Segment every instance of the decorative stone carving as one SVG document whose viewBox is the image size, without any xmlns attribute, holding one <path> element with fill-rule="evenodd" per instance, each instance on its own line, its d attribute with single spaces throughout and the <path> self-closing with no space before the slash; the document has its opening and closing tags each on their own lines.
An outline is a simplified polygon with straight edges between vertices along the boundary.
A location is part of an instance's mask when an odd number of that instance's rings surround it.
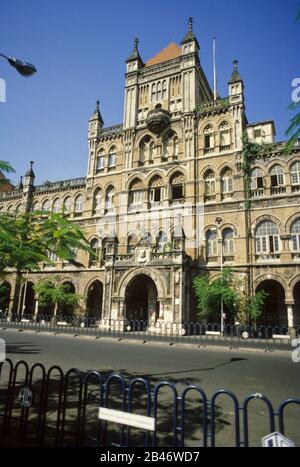
<svg viewBox="0 0 300 467">
<path fill-rule="evenodd" d="M 167 128 L 170 123 L 171 116 L 169 112 L 165 110 L 160 107 L 158 107 L 153 110 L 149 112 L 146 121 L 147 126 L 150 131 L 154 134 L 158 136 Z"/>
</svg>

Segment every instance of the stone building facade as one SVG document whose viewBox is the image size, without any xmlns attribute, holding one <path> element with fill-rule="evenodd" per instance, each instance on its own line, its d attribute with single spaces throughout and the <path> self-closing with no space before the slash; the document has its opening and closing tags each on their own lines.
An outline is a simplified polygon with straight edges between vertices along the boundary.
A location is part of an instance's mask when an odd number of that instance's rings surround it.
<svg viewBox="0 0 300 467">
<path fill-rule="evenodd" d="M 78 259 L 85 267 L 78 269 L 55 258 L 53 266 L 42 266 L 40 271 L 28 275 L 26 289 L 16 294 L 14 273 L 7 277 L 8 290 L 5 307 L 11 312 L 39 313 L 40 309 L 33 288 L 34 284 L 53 274 L 60 277 L 61 282 L 69 282 L 74 292 L 84 295 L 87 314 L 98 319 L 138 319 L 181 323 L 197 319 L 191 283 L 195 275 L 208 270 L 212 279 L 218 276 L 223 265 L 231 266 L 246 294 L 262 289 L 269 293 L 262 320 L 266 323 L 287 325 L 291 328 L 300 323 L 300 148 L 296 146 L 289 156 L 283 154 L 284 143 L 275 143 L 275 127 L 272 121 L 249 124 L 245 110 L 244 86 L 236 60 L 228 86 L 228 97 L 216 99 L 202 68 L 199 53 L 200 47 L 191 23 L 181 45 L 171 44 L 146 63 L 141 58 L 136 39 L 132 53 L 126 62 L 124 116 L 122 124 L 107 128 L 104 124 L 98 103 L 89 123 L 88 136 L 89 157 L 86 177 L 35 186 L 32 166 L 15 190 L 0 194 L 0 210 L 12 212 L 24 210 L 63 211 L 84 228 L 98 259 L 90 259 L 86 253 L 79 253 Z M 270 144 L 268 152 L 253 164 L 251 175 L 251 210 L 247 209 L 243 155 L 243 135 L 246 131 L 251 141 Z"/>
</svg>

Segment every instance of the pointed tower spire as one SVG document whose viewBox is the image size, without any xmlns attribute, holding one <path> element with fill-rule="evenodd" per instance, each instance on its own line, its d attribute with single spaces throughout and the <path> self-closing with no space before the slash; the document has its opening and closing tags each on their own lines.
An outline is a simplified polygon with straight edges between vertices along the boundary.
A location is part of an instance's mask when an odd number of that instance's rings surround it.
<svg viewBox="0 0 300 467">
<path fill-rule="evenodd" d="M 241 81 L 242 81 L 238 68 L 239 61 L 236 59 L 234 59 L 233 62 L 233 71 L 231 77 L 229 81 L 230 84 L 235 83 Z"/>
<path fill-rule="evenodd" d="M 200 46 L 196 37 L 193 30 L 194 19 L 191 17 L 189 17 L 188 22 L 188 30 L 185 36 L 181 42 L 181 45 L 184 45 L 193 42 L 195 42 L 199 51 L 200 47 Z"/>
<path fill-rule="evenodd" d="M 23 176 L 20 177 L 20 181 L 19 183 L 16 187 L 17 190 L 23 190 Z"/>
<path fill-rule="evenodd" d="M 98 121 L 100 127 L 102 128 L 104 126 L 104 122 L 100 111 L 100 102 L 98 99 L 96 102 L 96 108 L 90 120 L 91 121 Z"/>
<path fill-rule="evenodd" d="M 133 51 L 126 61 L 126 63 L 129 63 L 134 61 L 138 61 L 138 63 L 139 67 L 144 64 L 140 56 L 138 48 L 139 44 L 139 40 L 140 39 L 136 38 L 134 40 L 134 46 Z"/>
<path fill-rule="evenodd" d="M 30 161 L 30 167 L 28 171 L 26 172 L 25 177 L 28 177 L 35 178 L 35 175 L 33 171 L 33 167 L 34 161 Z"/>
</svg>

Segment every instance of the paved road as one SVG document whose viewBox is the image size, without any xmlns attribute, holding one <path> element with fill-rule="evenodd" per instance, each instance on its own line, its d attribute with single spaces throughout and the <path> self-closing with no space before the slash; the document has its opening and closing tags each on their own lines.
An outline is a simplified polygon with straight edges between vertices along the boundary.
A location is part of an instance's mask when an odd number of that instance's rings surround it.
<svg viewBox="0 0 300 467">
<path fill-rule="evenodd" d="M 252 393 L 264 393 L 276 405 L 286 398 L 293 397 L 300 398 L 300 364 L 294 364 L 289 353 L 278 352 L 270 353 L 238 351 L 207 349 L 193 349 L 176 346 L 171 347 L 165 344 L 146 344 L 122 341 L 96 340 L 88 338 L 76 338 L 69 336 L 42 334 L 35 334 L 31 332 L 8 330 L 0 332 L 0 337 L 5 339 L 7 346 L 7 357 L 15 361 L 23 359 L 30 363 L 42 362 L 48 368 L 55 363 L 66 369 L 76 367 L 82 370 L 94 369 L 107 372 L 113 372 L 130 376 L 146 376 L 153 382 L 164 380 L 173 381 L 180 385 L 192 383 L 200 385 L 210 396 L 216 389 L 225 388 L 234 391 L 240 400 Z"/>
</svg>

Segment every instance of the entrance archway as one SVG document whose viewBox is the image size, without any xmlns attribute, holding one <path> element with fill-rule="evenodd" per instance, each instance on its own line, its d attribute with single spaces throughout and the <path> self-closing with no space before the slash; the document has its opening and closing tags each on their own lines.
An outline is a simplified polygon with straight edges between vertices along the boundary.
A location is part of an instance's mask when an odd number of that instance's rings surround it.
<svg viewBox="0 0 300 467">
<path fill-rule="evenodd" d="M 268 295 L 266 297 L 262 314 L 259 320 L 258 319 L 258 324 L 263 325 L 278 325 L 285 326 L 288 324 L 287 319 L 287 309 L 285 303 L 285 292 L 283 286 L 278 282 L 274 280 L 266 280 L 261 283 L 257 286 L 257 291 L 263 291 Z"/>
<path fill-rule="evenodd" d="M 71 317 L 74 313 L 74 305 L 62 304 L 58 314 L 59 315 L 63 318 Z M 71 282 L 65 282 L 64 284 L 66 292 L 73 294 L 75 294 L 75 287 L 73 283 Z"/>
<path fill-rule="evenodd" d="M 89 287 L 88 289 L 87 296 L 87 304 L 86 313 L 88 318 L 101 320 L 102 316 L 103 291 L 103 285 L 99 280 L 95 280 Z"/>
<path fill-rule="evenodd" d="M 128 320 L 149 321 L 156 321 L 159 313 L 158 295 L 157 288 L 153 280 L 147 275 L 142 274 L 135 277 L 129 284 L 126 290 L 125 298 L 126 302 L 126 316 Z"/>
<path fill-rule="evenodd" d="M 0 284 L 0 316 L 2 311 L 2 313 L 7 313 L 9 308 L 11 292 L 11 285 L 7 282 L 3 282 L 5 283 Z"/>
<path fill-rule="evenodd" d="M 300 282 L 299 282 L 295 285 L 293 293 L 295 302 L 294 306 L 294 325 L 296 326 L 300 326 Z"/>
</svg>

